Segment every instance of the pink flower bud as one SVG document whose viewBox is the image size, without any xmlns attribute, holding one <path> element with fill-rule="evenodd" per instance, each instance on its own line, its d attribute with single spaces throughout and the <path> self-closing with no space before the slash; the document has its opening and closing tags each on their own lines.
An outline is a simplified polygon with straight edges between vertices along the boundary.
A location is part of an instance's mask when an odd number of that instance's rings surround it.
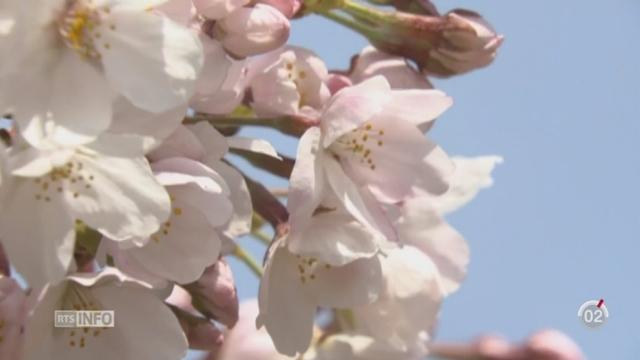
<svg viewBox="0 0 640 360">
<path fill-rule="evenodd" d="M 238 324 L 226 334 L 224 343 L 217 357 L 213 358 L 219 360 L 240 360 L 249 359 L 272 360 L 283 360 L 292 358 L 279 354 L 275 348 L 271 339 L 265 328 L 256 329 L 256 320 L 258 313 L 258 305 L 257 300 L 253 299 L 242 303 L 240 307 L 240 318 Z"/>
<path fill-rule="evenodd" d="M 377 75 L 381 75 L 385 77 L 393 89 L 429 89 L 433 88 L 430 82 L 414 67 L 409 64 L 406 59 L 382 52 L 372 47 L 367 47 L 353 60 L 350 75 L 354 83 L 359 83 L 367 79 Z"/>
<path fill-rule="evenodd" d="M 543 330 L 532 335 L 527 342 L 526 349 L 530 359 L 551 360 L 583 360 L 584 356 L 578 346 L 568 337 L 564 334 L 556 330 Z"/>
<path fill-rule="evenodd" d="M 216 22 L 213 28 L 213 37 L 221 42 L 226 51 L 237 58 L 242 58 L 267 52 L 275 49 L 283 45 L 288 40 L 290 28 L 289 20 L 279 11 L 275 8 L 268 5 L 259 4 L 252 8 L 244 7 L 235 10 L 226 17 Z"/>
<path fill-rule="evenodd" d="M 193 303 L 196 309 L 208 317 L 215 319 L 229 327 L 233 327 L 238 319 L 238 297 L 231 269 L 224 259 L 220 259 L 217 263 L 206 269 L 200 279 L 194 283 L 185 286 L 186 290 L 190 293 L 193 299 Z"/>
<path fill-rule="evenodd" d="M 182 319 L 179 319 L 184 332 L 188 340 L 190 349 L 193 349 L 211 351 L 217 351 L 222 346 L 224 339 L 223 333 L 212 323 L 204 320 L 198 321 L 186 321 Z"/>
<path fill-rule="evenodd" d="M 336 93 L 343 88 L 348 87 L 353 85 L 353 84 L 350 78 L 344 75 L 335 73 L 330 73 L 328 78 L 326 82 L 327 87 L 332 95 Z"/>
<path fill-rule="evenodd" d="M 232 12 L 246 5 L 251 1 L 248 0 L 191 0 L 196 9 L 197 13 L 208 19 L 217 20 L 221 19 L 227 16 Z"/>
<path fill-rule="evenodd" d="M 3 341 L 0 341 L 0 359 L 20 359 L 22 351 L 23 335 L 27 312 L 26 300 L 26 296 L 24 292 L 16 282 L 11 278 L 3 276 L 0 279 L 0 337 Z"/>
<path fill-rule="evenodd" d="M 257 2 L 264 4 L 269 5 L 277 9 L 285 16 L 290 19 L 294 17 L 300 9 L 302 4 L 300 0 L 260 0 Z"/>
<path fill-rule="evenodd" d="M 490 25 L 477 13 L 466 10 L 455 10 L 442 17 L 426 16 L 398 12 L 379 15 L 384 22 L 381 26 L 381 30 L 376 30 L 366 35 L 377 48 L 390 54 L 402 56 L 415 61 L 423 72 L 430 75 L 445 77 L 461 74 L 489 65 L 495 58 L 497 49 L 503 41 L 503 37 L 497 34 Z"/>
</svg>

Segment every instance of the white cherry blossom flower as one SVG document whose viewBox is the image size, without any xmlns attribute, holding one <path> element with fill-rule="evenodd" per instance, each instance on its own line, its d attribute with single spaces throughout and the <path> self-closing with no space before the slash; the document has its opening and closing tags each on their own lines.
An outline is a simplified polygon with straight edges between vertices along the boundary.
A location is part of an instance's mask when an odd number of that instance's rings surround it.
<svg viewBox="0 0 640 360">
<path fill-rule="evenodd" d="M 357 260 L 343 266 L 335 267 L 313 258 L 306 258 L 292 253 L 283 245 L 283 239 L 273 244 L 267 259 L 264 275 L 260 285 L 259 303 L 260 313 L 256 322 L 258 327 L 265 326 L 279 352 L 291 356 L 303 353 L 310 345 L 314 324 L 314 319 L 318 307 L 347 308 L 368 304 L 376 300 L 382 288 L 382 279 L 380 261 L 377 256 Z"/>
<path fill-rule="evenodd" d="M 85 359 L 89 358 L 97 360 L 126 359 L 145 359 L 174 360 L 183 358 L 187 352 L 187 341 L 174 314 L 147 285 L 127 277 L 114 268 L 105 268 L 102 272 L 95 274 L 84 273 L 71 275 L 59 284 L 47 287 L 43 293 L 28 323 L 25 348 L 25 360 L 48 359 Z M 114 310 L 114 328 L 56 328 L 52 325 L 54 310 Z"/>
<path fill-rule="evenodd" d="M 191 31 L 153 10 L 153 6 L 161 5 L 164 0 L 137 1 L 115 0 L 52 0 L 44 2 L 32 0 L 20 0 L 21 5 L 14 10 L 15 25 L 12 30 L 20 45 L 3 55 L 12 65 L 2 71 L 2 82 L 16 85 L 4 89 L 0 95 L 11 109 L 25 139 L 36 147 L 45 128 L 53 127 L 53 135 L 59 142 L 73 144 L 87 143 L 108 127 L 111 120 L 111 104 L 113 96 L 120 93 L 140 109 L 153 112 L 163 112 L 187 102 L 193 91 L 202 63 L 202 47 L 196 36 Z"/>
<path fill-rule="evenodd" d="M 387 81 L 382 76 L 377 76 L 352 87 L 346 88 L 335 94 L 321 115 L 320 126 L 322 130 L 321 147 L 341 163 L 343 169 L 359 185 L 368 187 L 379 201 L 394 203 L 402 200 L 410 193 L 412 186 L 418 186 L 436 194 L 445 192 L 448 186 L 444 178 L 453 170 L 449 159 L 439 147 L 424 136 L 417 126 L 431 122 L 448 108 L 452 103 L 451 99 L 438 90 L 391 90 Z"/>
<path fill-rule="evenodd" d="M 455 170 L 448 179 L 450 184 L 450 188 L 446 193 L 439 196 L 434 196 L 430 201 L 432 207 L 442 214 L 447 214 L 457 210 L 468 203 L 475 198 L 479 191 L 492 186 L 493 182 L 491 175 L 496 166 L 503 162 L 502 157 L 494 155 L 486 155 L 488 156 L 468 157 L 453 156 L 452 160 L 455 165 Z"/>
<path fill-rule="evenodd" d="M 446 296 L 456 291 L 465 277 L 470 254 L 469 247 L 463 236 L 447 223 L 433 206 L 430 198 L 414 198 L 403 203 L 398 217 L 394 221 L 394 226 L 397 230 L 399 239 L 401 243 L 421 250 L 430 260 L 434 265 L 437 271 L 443 295 Z"/>
<path fill-rule="evenodd" d="M 405 246 L 389 252 L 386 257 L 381 257 L 382 271 L 385 282 L 384 290 L 376 301 L 370 304 L 353 309 L 353 317 L 356 329 L 360 332 L 370 336 L 377 340 L 388 344 L 402 353 L 419 352 L 426 354 L 426 342 L 429 338 L 429 334 L 435 324 L 443 295 L 440 284 L 439 273 L 435 265 L 427 255 L 412 246 Z"/>
<path fill-rule="evenodd" d="M 218 260 L 222 244 L 218 232 L 228 221 L 233 211 L 229 196 L 229 189 L 219 174 L 199 162 L 190 159 L 174 157 L 158 161 L 151 165 L 158 182 L 165 187 L 171 198 L 172 211 L 170 217 L 163 223 L 161 228 L 147 239 L 133 239 L 134 244 L 137 240 L 144 240 L 134 246 L 126 244 L 126 249 L 115 249 L 114 259 L 117 266 L 126 272 L 135 275 L 142 273 L 142 277 L 135 276 L 155 284 L 164 279 L 182 284 L 194 282 L 200 277 L 206 268 Z"/>
<path fill-rule="evenodd" d="M 141 138 L 104 135 L 88 145 L 70 147 L 47 141 L 48 149 L 36 149 L 17 144 L 10 151 L 9 161 L 11 177 L 7 179 L 5 200 L 0 221 L 0 232 L 10 258 L 32 287 L 39 288 L 48 281 L 55 282 L 63 278 L 72 260 L 75 235 L 75 222 L 80 221 L 112 239 L 122 241 L 133 237 L 145 238 L 157 231 L 169 216 L 170 200 L 166 191 L 154 178 L 147 160 L 143 156 Z"/>
<path fill-rule="evenodd" d="M 252 74 L 250 84 L 253 97 L 252 107 L 258 115 L 264 116 L 281 115 L 295 115 L 301 113 L 310 115 L 318 113 L 329 99 L 330 95 L 329 90 L 325 83 L 328 77 L 328 72 L 325 65 L 317 55 L 310 51 L 299 47 L 288 46 L 280 50 L 272 52 L 251 60 L 249 67 Z"/>
<path fill-rule="evenodd" d="M 253 209 L 249 192 L 243 176 L 235 169 L 222 160 L 229 149 L 228 139 L 223 136 L 207 123 L 199 123 L 191 125 L 179 127 L 163 144 L 149 155 L 153 161 L 174 157 L 183 157 L 198 161 L 202 163 L 220 175 L 225 181 L 230 191 L 229 198 L 233 205 L 233 214 L 223 229 L 222 234 L 225 238 L 230 239 L 248 233 L 251 228 Z M 255 147 L 255 142 L 245 138 L 241 141 Z M 273 148 L 258 141 L 262 150 Z"/>
<path fill-rule="evenodd" d="M 287 205 L 290 213 L 290 232 L 287 243 L 291 251 L 302 255 L 313 256 L 334 265 L 343 265 L 359 258 L 370 256 L 386 246 L 387 240 L 392 241 L 397 238 L 389 220 L 368 190 L 358 187 L 346 174 L 336 159 L 327 152 L 321 150 L 321 129 L 312 127 L 300 139 L 296 161 L 290 180 L 290 185 Z M 328 226 L 330 222 L 340 223 Z M 314 236 L 308 236 L 311 232 Z"/>
</svg>

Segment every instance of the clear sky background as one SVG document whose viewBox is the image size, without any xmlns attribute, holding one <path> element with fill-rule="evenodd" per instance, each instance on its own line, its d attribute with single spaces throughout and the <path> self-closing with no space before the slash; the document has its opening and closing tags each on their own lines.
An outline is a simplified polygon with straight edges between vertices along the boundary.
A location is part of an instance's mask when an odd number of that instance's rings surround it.
<svg viewBox="0 0 640 360">
<path fill-rule="evenodd" d="M 484 192 L 471 204 L 448 218 L 467 239 L 473 251 L 467 279 L 459 292 L 446 300 L 436 338 L 442 340 L 469 340 L 482 333 L 494 332 L 518 341 L 537 329 L 552 327 L 566 332 L 578 342 L 590 359 L 640 359 L 640 243 L 640 45 L 640 0 L 583 1 L 571 0 L 555 1 L 441 0 L 435 2 L 443 13 L 458 6 L 478 10 L 507 38 L 496 61 L 488 68 L 455 79 L 434 81 L 436 85 L 454 97 L 456 105 L 441 118 L 431 135 L 451 154 L 467 155 L 501 154 L 506 161 L 495 171 L 495 186 Z M 331 68 L 345 68 L 352 53 L 358 52 L 366 43 L 363 37 L 315 16 L 294 23 L 291 43 L 308 47 L 319 53 Z M 607 324 L 596 330 L 585 328 L 576 316 L 577 309 L 585 300 L 604 298 L 611 315 Z M 258 282 L 240 265 L 234 263 L 241 298 L 255 297 Z M 270 134 L 268 138 L 284 153 L 293 154 L 296 144 L 294 140 Z M 284 182 L 258 172 L 250 172 L 270 185 L 283 186 Z M 261 256 L 255 241 L 246 239 L 241 242 Z M 246 134 L 265 136 L 263 131 L 250 131 Z"/>
</svg>

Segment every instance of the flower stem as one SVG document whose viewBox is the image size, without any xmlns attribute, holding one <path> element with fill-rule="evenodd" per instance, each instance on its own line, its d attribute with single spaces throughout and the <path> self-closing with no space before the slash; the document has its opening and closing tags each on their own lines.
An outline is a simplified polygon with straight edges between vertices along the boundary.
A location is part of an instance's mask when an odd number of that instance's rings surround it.
<svg viewBox="0 0 640 360">
<path fill-rule="evenodd" d="M 324 10 L 314 10 L 317 14 L 322 16 L 342 25 L 351 29 L 361 34 L 366 36 L 373 35 L 373 29 L 369 26 L 363 23 L 357 21 L 350 17 L 344 16 L 332 11 Z"/>
<path fill-rule="evenodd" d="M 266 245 L 270 245 L 272 240 L 271 237 L 262 231 L 258 230 L 257 230 L 253 232 L 252 233 L 253 238 L 254 237 Z"/>
<path fill-rule="evenodd" d="M 256 276 L 261 277 L 263 276 L 263 268 L 246 250 L 239 246 L 236 246 L 233 255 L 247 265 L 248 267 Z"/>
<path fill-rule="evenodd" d="M 282 178 L 289 179 L 294 166 L 295 160 L 279 154 L 282 160 L 276 159 L 267 155 L 242 149 L 230 149 L 231 152 L 242 157 L 256 167 L 262 169 Z"/>
<path fill-rule="evenodd" d="M 356 1 L 350 0 L 344 0 L 342 8 L 344 11 L 355 17 L 365 21 L 373 25 L 381 24 L 385 22 L 389 16 L 389 13 L 370 7 Z"/>
<path fill-rule="evenodd" d="M 217 127 L 229 127 L 252 126 L 269 127 L 277 130 L 285 134 L 298 137 L 302 135 L 309 127 L 317 125 L 317 121 L 301 117 L 291 116 L 286 116 L 270 118 L 259 118 L 248 116 L 230 117 L 199 113 L 192 116 L 187 117 L 183 120 L 185 124 L 192 124 L 200 122 L 207 122 Z"/>
</svg>

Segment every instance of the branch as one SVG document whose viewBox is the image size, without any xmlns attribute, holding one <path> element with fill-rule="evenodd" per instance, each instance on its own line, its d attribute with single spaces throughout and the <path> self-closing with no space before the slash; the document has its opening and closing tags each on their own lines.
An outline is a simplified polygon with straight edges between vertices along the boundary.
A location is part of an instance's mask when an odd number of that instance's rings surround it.
<svg viewBox="0 0 640 360">
<path fill-rule="evenodd" d="M 238 155 L 249 161 L 253 166 L 267 171 L 282 178 L 289 179 L 294 166 L 295 160 L 279 154 L 282 160 L 277 159 L 265 154 L 253 152 L 248 150 L 232 148 L 230 152 Z"/>
<path fill-rule="evenodd" d="M 310 127 L 317 125 L 317 121 L 299 116 L 284 116 L 269 118 L 243 117 L 228 117 L 202 113 L 198 113 L 193 116 L 185 117 L 184 124 L 191 124 L 201 122 L 207 122 L 217 127 L 222 127 L 257 126 L 273 128 L 285 134 L 297 137 L 299 137 Z"/>
<path fill-rule="evenodd" d="M 277 235 L 280 235 L 285 233 L 288 226 L 289 213 L 285 206 L 274 196 L 270 192 L 266 187 L 245 175 L 245 180 L 247 184 L 255 211 L 273 227 Z"/>
</svg>

